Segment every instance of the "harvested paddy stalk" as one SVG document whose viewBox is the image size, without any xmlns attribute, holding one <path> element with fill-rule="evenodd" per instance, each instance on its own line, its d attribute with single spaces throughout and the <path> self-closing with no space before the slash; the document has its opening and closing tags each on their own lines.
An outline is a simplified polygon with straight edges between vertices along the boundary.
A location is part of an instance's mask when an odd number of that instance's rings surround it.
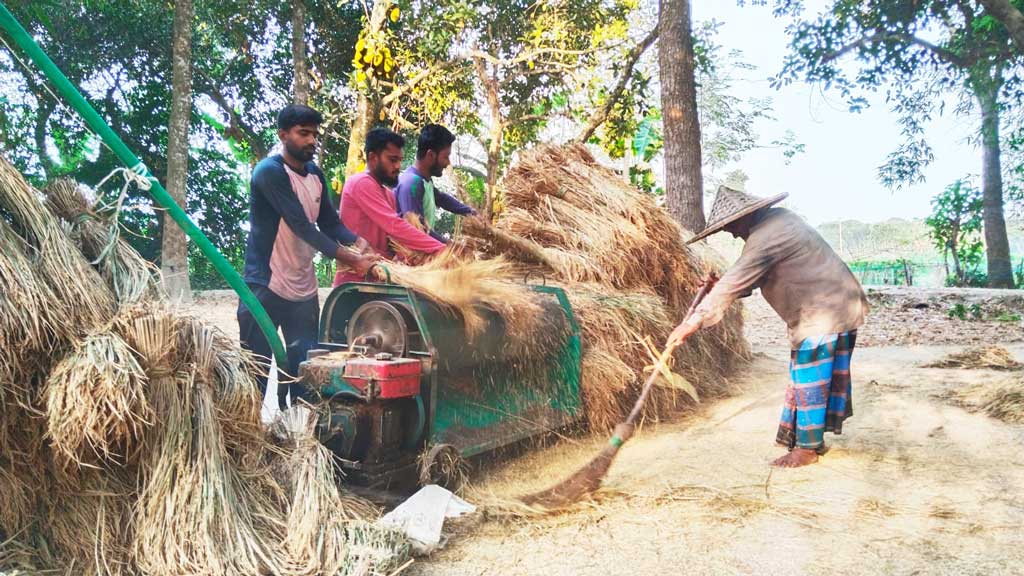
<svg viewBox="0 0 1024 576">
<path fill-rule="evenodd" d="M 335 472 L 323 456 L 276 446 L 260 422 L 261 397 L 253 379 L 255 360 L 236 343 L 203 321 L 178 314 L 155 289 L 154 269 L 122 240 L 111 243 L 111 229 L 70 181 L 48 186 L 48 203 L 5 160 L 0 163 L 0 572 L 112 574 L 332 574 L 338 557 L 357 574 L 378 574 L 405 556 L 401 538 L 351 517 L 368 512 L 344 494 L 338 504 L 345 512 L 344 536 L 329 556 L 311 555 L 294 571 L 284 543 L 302 537 L 288 534 L 290 505 L 302 498 L 271 473 L 274 469 L 315 467 L 308 477 L 324 485 Z"/>
<path fill-rule="evenodd" d="M 135 303 L 159 293 L 160 271 L 136 252 L 127 242 L 120 238 L 116 213 L 106 218 L 97 213 L 94 206 L 88 201 L 77 183 L 69 179 L 60 179 L 49 184 L 44 190 L 47 204 L 53 212 L 67 222 L 71 231 L 71 236 L 84 254 L 100 272 L 116 296 L 120 305 Z"/>
<path fill-rule="evenodd" d="M 967 349 L 961 352 L 953 353 L 937 361 L 925 365 L 924 367 L 935 368 L 989 369 L 1010 371 L 1019 370 L 1024 366 L 1014 358 L 1012 354 L 1006 348 L 999 346 L 981 346 Z"/>
<path fill-rule="evenodd" d="M 46 303 L 53 311 L 41 318 L 48 320 L 46 329 L 56 336 L 58 345 L 67 345 L 80 336 L 110 320 L 115 308 L 114 297 L 101 278 L 74 244 L 65 234 L 59 219 L 44 205 L 41 194 L 29 185 L 20 174 L 4 159 L 0 156 L 0 209 L 9 219 L 13 228 L 30 248 L 33 268 L 37 281 L 47 286 Z"/>
<path fill-rule="evenodd" d="M 46 499 L 47 507 L 45 526 L 50 544 L 57 553 L 59 562 L 65 566 L 74 568 L 76 574 L 93 575 L 129 575 L 135 573 L 131 563 L 129 542 L 132 538 L 131 508 L 135 487 L 130 474 L 99 469 L 84 469 L 70 482 L 58 482 Z"/>
<path fill-rule="evenodd" d="M 19 391 L 25 392 L 28 376 L 34 372 L 39 362 L 39 353 L 48 347 L 50 339 L 48 330 L 50 311 L 41 297 L 47 291 L 37 284 L 32 264 L 27 256 L 31 249 L 24 240 L 16 234 L 7 221 L 0 215 L 0 404 L 15 401 Z"/>
<path fill-rule="evenodd" d="M 404 554 L 379 554 L 391 543 L 400 543 L 400 537 L 391 530 L 369 524 L 379 516 L 379 510 L 367 501 L 342 491 L 337 484 L 338 471 L 332 453 L 317 440 L 315 433 L 319 414 L 306 406 L 296 406 L 283 413 L 277 427 L 286 437 L 291 450 L 287 462 L 291 495 L 284 546 L 290 569 L 294 574 L 358 574 L 363 567 L 373 567 L 373 573 L 388 573 L 404 560 Z"/>
<path fill-rule="evenodd" d="M 567 292 L 580 325 L 583 355 L 581 388 L 587 417 L 593 430 L 608 430 L 625 416 L 625 410 L 639 394 L 645 368 L 653 362 L 649 348 L 659 346 L 683 316 L 706 274 L 719 271 L 716 255 L 683 244 L 684 232 L 665 211 L 655 205 L 653 197 L 633 188 L 618 175 L 597 163 L 584 146 L 540 146 L 522 154 L 501 183 L 506 208 L 491 228 L 466 221 L 463 230 L 477 241 L 472 244 L 487 257 L 503 257 L 519 271 L 531 271 L 534 278 L 544 277 Z M 742 331 L 742 313 L 737 305 L 712 329 L 699 333 L 674 354 L 676 370 L 706 396 L 726 392 L 729 374 L 750 355 Z M 690 402 L 689 396 L 667 382 L 657 382 L 642 413 L 648 420 L 672 412 Z"/>
<path fill-rule="evenodd" d="M 406 286 L 413 289 L 462 317 L 468 337 L 479 335 L 486 325 L 486 320 L 480 311 L 488 310 L 497 314 L 506 321 L 506 328 L 510 341 L 514 342 L 535 333 L 534 329 L 543 310 L 534 296 L 523 284 L 522 279 L 509 264 L 501 259 L 486 260 L 464 259 L 447 250 L 422 265 L 416 267 L 388 262 L 385 273 L 381 268 L 375 268 L 379 279 Z"/>
<path fill-rule="evenodd" d="M 154 392 L 165 415 L 164 429 L 152 451 L 145 484 L 136 516 L 137 531 L 136 552 L 140 565 L 158 573 L 235 574 L 284 573 L 277 544 L 283 537 L 279 508 L 261 494 L 233 463 L 225 448 L 211 388 L 186 372 L 173 379 L 160 379 L 161 389 Z"/>
<path fill-rule="evenodd" d="M 122 461 L 130 452 L 135 450 L 145 427 L 153 422 L 153 412 L 146 397 L 147 377 L 127 344 L 117 335 L 105 330 L 88 336 L 77 345 L 70 355 L 57 364 L 47 381 L 43 392 L 48 423 L 47 434 L 58 454 L 69 462 L 80 463 L 89 461 L 90 453 L 106 460 Z"/>
</svg>

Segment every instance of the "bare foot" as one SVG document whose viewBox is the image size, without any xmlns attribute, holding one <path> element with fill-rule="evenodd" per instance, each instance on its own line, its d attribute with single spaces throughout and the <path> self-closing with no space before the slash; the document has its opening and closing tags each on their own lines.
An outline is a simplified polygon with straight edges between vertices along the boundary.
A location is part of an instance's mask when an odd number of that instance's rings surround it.
<svg viewBox="0 0 1024 576">
<path fill-rule="evenodd" d="M 773 466 L 785 468 L 794 468 L 812 464 L 818 461 L 818 455 L 815 450 L 799 448 L 795 448 L 790 452 L 772 462 Z"/>
</svg>

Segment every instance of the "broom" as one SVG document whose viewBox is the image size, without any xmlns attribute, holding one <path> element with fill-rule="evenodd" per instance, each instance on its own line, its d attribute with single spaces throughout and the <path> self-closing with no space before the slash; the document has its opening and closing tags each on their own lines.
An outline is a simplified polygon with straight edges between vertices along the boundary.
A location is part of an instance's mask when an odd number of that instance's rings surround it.
<svg viewBox="0 0 1024 576">
<path fill-rule="evenodd" d="M 551 509 L 558 508 L 578 501 L 599 487 L 621 447 L 631 436 L 636 422 L 653 386 L 678 344 L 666 348 L 659 357 L 650 375 L 644 384 L 640 395 L 626 420 L 617 425 L 608 444 L 596 457 L 565 480 L 546 490 L 526 496 L 520 499 L 527 505 L 537 505 Z M 717 277 L 712 274 L 705 279 L 687 312 L 686 319 L 690 317 L 696 308 L 717 281 Z"/>
</svg>

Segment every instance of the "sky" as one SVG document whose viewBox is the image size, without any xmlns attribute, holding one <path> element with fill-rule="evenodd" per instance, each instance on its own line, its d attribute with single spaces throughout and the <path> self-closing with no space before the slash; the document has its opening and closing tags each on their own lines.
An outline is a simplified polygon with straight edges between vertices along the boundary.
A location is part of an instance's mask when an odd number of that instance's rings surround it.
<svg viewBox="0 0 1024 576">
<path fill-rule="evenodd" d="M 769 86 L 768 77 L 779 72 L 787 50 L 786 20 L 774 18 L 769 7 L 737 6 L 735 0 L 692 0 L 694 23 L 714 19 L 722 24 L 716 40 L 726 49 L 741 49 L 745 61 L 758 67 L 735 83 L 735 95 L 742 98 L 772 96 L 776 122 L 763 122 L 759 128 L 764 142 L 772 142 L 790 128 L 807 148 L 787 165 L 778 150 L 762 149 L 751 151 L 739 162 L 723 171 L 740 168 L 751 177 L 745 188 L 752 194 L 766 196 L 782 192 L 791 194 L 786 204 L 816 225 L 845 218 L 874 223 L 895 217 L 920 219 L 929 215 L 931 198 L 956 179 L 981 172 L 981 150 L 965 142 L 975 129 L 972 118 L 954 116 L 949 105 L 945 114 L 931 122 L 926 135 L 936 158 L 925 172 L 926 182 L 894 191 L 885 188 L 877 179 L 877 169 L 902 141 L 896 115 L 887 108 L 883 94 L 871 95 L 869 108 L 859 113 L 851 113 L 838 92 L 824 92 L 822 87 L 796 82 L 777 91 Z M 822 0 L 806 0 L 807 10 L 818 14 L 826 3 Z"/>
</svg>

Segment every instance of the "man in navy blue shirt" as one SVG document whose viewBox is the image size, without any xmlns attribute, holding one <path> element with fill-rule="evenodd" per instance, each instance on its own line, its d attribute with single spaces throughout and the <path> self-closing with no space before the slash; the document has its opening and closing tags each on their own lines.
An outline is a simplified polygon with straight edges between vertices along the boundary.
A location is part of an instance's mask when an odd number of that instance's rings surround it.
<svg viewBox="0 0 1024 576">
<path fill-rule="evenodd" d="M 418 141 L 416 162 L 403 171 L 395 191 L 399 212 L 402 216 L 419 223 L 419 227 L 441 242 L 446 242 L 441 236 L 433 231 L 437 221 L 437 207 L 458 215 L 467 216 L 476 216 L 476 211 L 453 196 L 438 189 L 434 186 L 433 178 L 442 176 L 444 169 L 450 165 L 450 155 L 455 136 L 444 127 L 436 124 L 428 124 L 422 129 Z"/>
<path fill-rule="evenodd" d="M 244 279 L 266 310 L 274 324 L 283 332 L 288 355 L 288 372 L 295 377 L 308 351 L 316 344 L 319 317 L 318 288 L 313 259 L 317 252 L 364 276 L 375 258 L 365 253 L 365 244 L 343 226 L 329 199 L 324 174 L 312 160 L 316 151 L 322 115 L 308 106 L 290 105 L 279 112 L 277 124 L 283 151 L 259 162 L 253 172 L 250 183 L 249 231 L 246 250 Z M 237 313 L 241 345 L 261 357 L 269 358 L 272 350 L 249 309 L 240 301 Z M 278 384 L 278 405 L 284 409 L 289 389 L 294 400 L 306 392 L 297 384 Z M 266 376 L 256 376 L 264 395 L 267 383 Z"/>
</svg>

